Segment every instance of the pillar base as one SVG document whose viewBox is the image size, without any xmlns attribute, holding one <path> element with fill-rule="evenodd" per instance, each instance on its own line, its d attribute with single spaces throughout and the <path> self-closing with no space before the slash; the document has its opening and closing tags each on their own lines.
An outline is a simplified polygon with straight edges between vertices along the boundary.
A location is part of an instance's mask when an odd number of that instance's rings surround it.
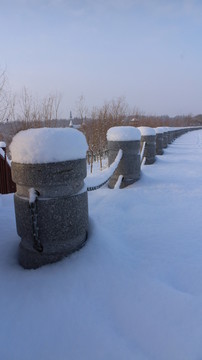
<svg viewBox="0 0 202 360">
<path fill-rule="evenodd" d="M 32 247 L 25 247 L 25 242 L 20 241 L 18 256 L 19 264 L 25 269 L 36 269 L 44 265 L 54 263 L 61 260 L 76 251 L 77 251 L 82 248 L 85 244 L 86 243 L 88 234 L 86 232 L 85 236 L 80 236 L 76 239 L 74 239 L 75 241 L 75 247 L 73 246 L 68 250 L 61 252 L 48 253 L 46 252 L 39 252 Z"/>
</svg>

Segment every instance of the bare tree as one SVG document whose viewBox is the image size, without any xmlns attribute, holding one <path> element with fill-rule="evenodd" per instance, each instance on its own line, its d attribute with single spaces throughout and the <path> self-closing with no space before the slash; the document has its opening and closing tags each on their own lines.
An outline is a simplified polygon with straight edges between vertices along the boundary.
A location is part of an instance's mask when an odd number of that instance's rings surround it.
<svg viewBox="0 0 202 360">
<path fill-rule="evenodd" d="M 58 93 L 52 94 L 40 100 L 32 95 L 26 88 L 23 88 L 21 95 L 19 99 L 19 109 L 20 113 L 18 115 L 18 119 L 24 123 L 25 128 L 33 127 L 50 126 L 56 126 L 58 118 L 59 109 L 61 100 L 61 94 Z"/>
<path fill-rule="evenodd" d="M 81 119 L 81 123 L 83 123 L 85 118 L 86 117 L 88 113 L 88 109 L 86 105 L 85 99 L 86 98 L 82 95 L 81 94 L 76 102 L 75 111 L 76 109 L 76 116 L 77 116 Z"/>
<path fill-rule="evenodd" d="M 41 118 L 46 126 L 56 126 L 57 124 L 59 109 L 61 101 L 61 94 L 57 93 L 53 93 L 55 94 L 51 94 L 43 99 L 41 105 Z"/>
<path fill-rule="evenodd" d="M 25 86 L 22 90 L 19 100 L 19 110 L 20 112 L 18 116 L 19 120 L 23 121 L 26 125 L 27 124 L 32 121 L 33 111 L 34 108 L 33 99 L 32 95 L 31 95 L 26 87 Z"/>
<path fill-rule="evenodd" d="M 100 161 L 100 166 L 102 169 L 102 160 L 107 150 L 107 144 L 106 135 L 107 131 L 110 127 L 115 126 L 122 125 L 125 119 L 129 112 L 129 108 L 124 98 L 120 97 L 109 102 L 105 102 L 103 106 L 99 107 L 94 107 L 91 112 L 89 120 L 85 122 L 81 128 L 85 135 L 89 146 L 89 150 L 90 156 L 89 162 L 91 162 L 91 171 L 92 169 L 92 163 L 95 159 Z"/>
<path fill-rule="evenodd" d="M 9 88 L 7 75 L 5 70 L 0 70 L 0 121 L 3 122 L 7 121 L 14 117 L 15 98 L 12 94 Z"/>
</svg>

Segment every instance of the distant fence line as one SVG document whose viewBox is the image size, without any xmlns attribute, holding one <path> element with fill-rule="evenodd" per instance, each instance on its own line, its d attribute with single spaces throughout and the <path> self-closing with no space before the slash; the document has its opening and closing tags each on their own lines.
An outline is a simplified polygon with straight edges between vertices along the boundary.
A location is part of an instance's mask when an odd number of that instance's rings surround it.
<svg viewBox="0 0 202 360">
<path fill-rule="evenodd" d="M 163 155 L 165 148 L 170 144 L 177 138 L 187 132 L 202 129 L 202 127 L 192 127 L 178 128 L 160 127 L 155 129 L 156 131 L 156 136 L 147 136 L 141 133 L 140 149 L 139 147 L 140 157 L 140 164 L 138 159 L 136 157 L 135 161 L 137 162 L 136 167 L 136 171 L 143 165 L 152 164 L 155 160 L 155 155 Z M 0 194 L 6 194 L 11 193 L 16 191 L 16 184 L 12 181 L 11 172 L 11 166 L 10 162 L 7 157 L 6 152 L 6 145 L 4 142 L 0 142 Z M 98 154 L 99 155 L 94 154 L 92 150 L 87 150 L 87 161 L 88 165 L 91 165 L 91 174 L 92 172 L 92 165 L 94 161 L 99 159 L 101 170 L 102 168 L 102 163 L 101 156 L 110 157 L 110 152 L 109 147 L 103 152 Z M 120 175 L 122 176 L 122 186 L 120 183 L 120 187 L 122 187 L 124 180 L 127 186 L 134 181 L 130 180 L 126 181 L 127 176 L 120 173 L 119 169 L 116 169 L 116 174 L 114 184 L 109 187 L 113 188 L 117 182 Z M 109 177 L 103 180 L 98 184 L 98 177 L 96 177 L 96 184 L 87 187 L 87 191 L 95 190 L 99 188 L 108 182 L 110 178 L 113 174 Z M 125 156 L 122 160 L 122 163 L 127 160 Z M 128 174 L 130 179 L 131 174 Z M 139 177 L 139 175 L 138 178 L 134 180 L 137 181 Z M 119 166 L 117 164 L 116 168 Z M 146 128 L 150 129 L 149 127 Z M 126 144 L 127 147 L 127 141 Z"/>
<path fill-rule="evenodd" d="M 108 188 L 123 188 L 137 181 L 141 175 L 141 164 L 149 165 L 154 163 L 156 154 L 163 154 L 163 150 L 178 137 L 189 131 L 201 129 L 201 127 L 177 128 L 158 128 L 155 133 L 153 128 L 143 127 L 138 129 L 133 127 L 116 127 L 109 129 L 107 134 L 108 148 L 108 168 L 96 176 L 90 175 L 86 177 L 86 165 L 85 150 L 82 157 L 72 160 L 44 163 L 19 163 L 14 161 L 11 163 L 12 175 L 17 185 L 17 190 L 14 197 L 17 234 L 22 238 L 19 247 L 19 263 L 25 268 L 30 269 L 37 268 L 43 265 L 55 262 L 83 247 L 87 239 L 89 223 L 88 218 L 88 200 L 87 191 L 96 190 L 108 182 Z M 8 193 L 16 190 L 11 178 L 10 165 L 6 155 L 6 147 L 4 143 L 0 143 L 0 161 L 1 193 Z M 82 136 L 86 142 L 84 135 L 76 129 L 76 140 Z M 21 142 L 17 144 L 24 149 Z M 37 135 L 32 133 L 36 140 Z M 72 138 L 68 138 L 71 144 Z M 44 150 L 48 150 L 45 144 Z M 51 133 L 54 139 L 55 134 Z M 28 136 L 25 132 L 23 136 Z"/>
<path fill-rule="evenodd" d="M 123 156 L 121 160 L 119 165 L 109 181 L 108 186 L 110 188 L 117 188 L 116 184 L 119 183 L 119 188 L 123 188 L 135 182 L 140 179 L 141 173 L 141 167 L 144 165 L 150 165 L 154 163 L 156 159 L 156 155 L 163 155 L 164 149 L 176 139 L 180 136 L 190 131 L 198 130 L 202 129 L 202 127 L 171 128 L 167 127 L 160 127 L 155 129 L 147 127 L 140 127 L 139 130 L 141 134 L 141 139 L 139 143 L 138 143 L 137 139 L 133 141 L 113 141 L 113 148 L 117 151 L 119 148 L 123 150 Z M 109 151 L 109 161 L 111 156 L 111 145 L 108 141 Z M 138 147 L 138 152 L 141 156 L 138 156 L 137 151 L 137 145 Z"/>
</svg>

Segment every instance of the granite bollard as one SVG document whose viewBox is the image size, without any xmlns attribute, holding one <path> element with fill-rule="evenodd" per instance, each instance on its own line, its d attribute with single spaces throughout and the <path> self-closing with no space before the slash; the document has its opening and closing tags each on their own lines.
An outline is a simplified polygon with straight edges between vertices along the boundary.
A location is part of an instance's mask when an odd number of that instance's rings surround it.
<svg viewBox="0 0 202 360">
<path fill-rule="evenodd" d="M 165 127 L 162 129 L 164 130 L 163 133 L 163 148 L 167 148 L 168 146 L 168 129 L 169 128 Z"/>
<path fill-rule="evenodd" d="M 161 127 L 157 127 L 156 129 L 155 127 L 156 135 L 156 155 L 163 155 L 163 128 Z"/>
<path fill-rule="evenodd" d="M 142 145 L 145 141 L 145 145 L 144 156 L 146 158 L 145 165 L 149 165 L 154 163 L 155 162 L 156 148 L 156 133 L 154 129 L 149 127 L 145 127 L 144 126 L 137 128 L 140 130 L 141 134 L 141 141 Z"/>
<path fill-rule="evenodd" d="M 84 179 L 86 176 L 86 153 L 87 147 L 86 140 L 83 134 L 77 130 L 71 128 L 63 129 L 57 129 L 43 128 L 41 129 L 32 129 L 20 132 L 14 138 L 10 147 L 12 156 L 12 176 L 17 185 L 17 191 L 14 197 L 17 232 L 21 239 L 19 250 L 19 263 L 25 268 L 37 268 L 46 264 L 55 262 L 61 259 L 82 247 L 87 239 L 88 223 L 88 203 L 86 187 L 84 185 Z"/>
<path fill-rule="evenodd" d="M 173 132 L 173 128 L 169 128 L 168 133 L 168 145 L 170 145 L 173 141 L 174 137 Z"/>
<path fill-rule="evenodd" d="M 120 149 L 122 150 L 123 154 L 117 169 L 115 171 L 108 183 L 108 188 L 113 188 L 117 182 L 120 175 L 123 176 L 120 188 L 123 188 L 137 181 L 140 177 L 140 140 L 141 136 L 140 132 L 137 128 L 130 126 L 119 126 L 110 128 L 107 133 L 108 149 L 108 165 L 110 166 L 114 161 Z"/>
</svg>

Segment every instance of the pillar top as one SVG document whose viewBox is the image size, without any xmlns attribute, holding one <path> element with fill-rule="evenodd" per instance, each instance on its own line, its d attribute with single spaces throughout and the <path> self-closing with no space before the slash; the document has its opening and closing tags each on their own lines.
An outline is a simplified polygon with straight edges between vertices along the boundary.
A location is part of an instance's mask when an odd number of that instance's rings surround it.
<svg viewBox="0 0 202 360">
<path fill-rule="evenodd" d="M 163 134 L 164 132 L 164 127 L 159 127 L 155 128 L 156 135 L 157 134 Z"/>
<path fill-rule="evenodd" d="M 154 128 L 143 126 L 139 127 L 138 128 L 141 133 L 141 135 L 146 136 L 155 136 L 156 134 L 156 132 Z"/>
<path fill-rule="evenodd" d="M 141 135 L 140 131 L 136 128 L 132 126 L 117 126 L 115 127 L 111 127 L 107 132 L 107 140 L 110 141 L 138 141 L 141 139 Z"/>
<path fill-rule="evenodd" d="M 39 128 L 35 129 L 30 129 L 21 131 L 15 135 L 10 146 L 10 149 L 13 162 L 24 164 L 38 164 L 58 162 L 82 159 L 86 157 L 86 152 L 88 148 L 85 136 L 79 131 L 75 129 L 71 128 Z"/>
</svg>

